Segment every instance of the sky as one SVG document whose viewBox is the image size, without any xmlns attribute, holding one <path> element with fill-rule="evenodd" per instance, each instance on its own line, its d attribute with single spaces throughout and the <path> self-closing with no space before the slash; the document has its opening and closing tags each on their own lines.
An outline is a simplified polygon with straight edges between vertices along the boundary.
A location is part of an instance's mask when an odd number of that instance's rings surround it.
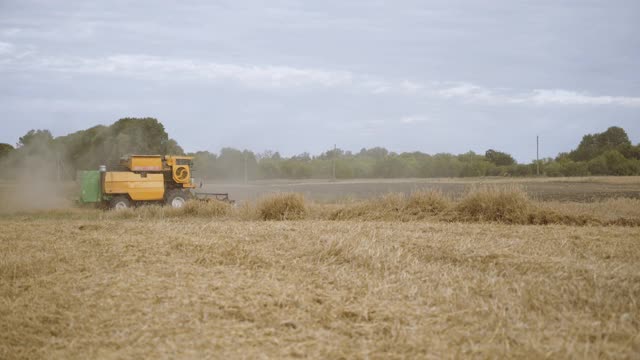
<svg viewBox="0 0 640 360">
<path fill-rule="evenodd" d="M 634 144 L 640 142 L 640 0 L 560 0 L 378 1 L 374 0 L 278 1 L 56 1 L 0 0 L 0 142 L 15 144 L 29 129 L 49 129 L 56 137 L 99 124 L 108 125 L 123 117 L 155 117 L 164 124 L 169 134 L 187 151 L 206 150 L 214 152 L 228 146 L 260 152 L 272 150 L 288 156 L 305 152 L 317 154 L 336 146 L 351 151 L 380 145 L 396 152 L 410 151 L 463 153 L 471 150 L 481 154 L 490 148 L 511 153 L 520 162 L 529 162 L 536 157 L 536 135 L 540 135 L 541 157 L 551 157 L 576 147 L 584 134 L 604 131 L 611 126 L 623 126 Z"/>
</svg>

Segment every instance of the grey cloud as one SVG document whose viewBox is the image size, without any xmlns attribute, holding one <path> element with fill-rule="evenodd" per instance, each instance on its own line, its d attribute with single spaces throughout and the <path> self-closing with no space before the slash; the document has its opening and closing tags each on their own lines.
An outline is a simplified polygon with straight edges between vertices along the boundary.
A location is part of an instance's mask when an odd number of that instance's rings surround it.
<svg viewBox="0 0 640 360">
<path fill-rule="evenodd" d="M 13 70 L 53 71 L 60 72 L 105 74 L 154 80 L 203 79 L 212 81 L 221 80 L 233 80 L 249 87 L 263 88 L 267 87 L 280 88 L 314 86 L 355 88 L 376 94 L 382 94 L 392 92 L 416 96 L 435 97 L 495 105 L 506 104 L 545 105 L 606 105 L 640 107 L 640 97 L 634 97 L 603 95 L 593 95 L 576 91 L 560 89 L 535 89 L 525 93 L 518 93 L 508 89 L 496 90 L 470 83 L 444 83 L 432 82 L 423 84 L 408 80 L 391 81 L 372 75 L 358 75 L 351 72 L 321 69 L 299 68 L 284 66 L 233 64 L 210 62 L 194 59 L 171 58 L 145 55 L 118 54 L 103 58 L 57 57 L 49 56 L 24 58 L 33 52 L 24 51 L 21 56 L 14 56 L 15 46 L 9 43 L 0 43 L 0 57 L 4 54 L 8 55 L 7 59 L 0 58 L 0 62 Z"/>
</svg>

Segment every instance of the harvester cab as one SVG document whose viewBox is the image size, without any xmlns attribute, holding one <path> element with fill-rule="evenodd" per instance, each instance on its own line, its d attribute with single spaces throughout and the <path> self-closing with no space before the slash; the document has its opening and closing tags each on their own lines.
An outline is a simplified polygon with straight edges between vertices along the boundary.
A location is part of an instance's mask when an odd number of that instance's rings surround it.
<svg viewBox="0 0 640 360">
<path fill-rule="evenodd" d="M 163 203 L 179 209 L 188 201 L 195 198 L 200 199 L 206 199 L 211 195 L 217 195 L 216 198 L 229 201 L 228 194 L 196 194 L 194 190 L 196 186 L 192 177 L 193 163 L 193 158 L 188 156 L 156 155 L 129 155 L 121 158 L 120 168 L 115 171 L 107 171 L 106 166 L 102 166 L 96 171 L 80 171 L 78 178 L 81 188 L 80 203 L 101 205 L 116 209 L 123 209 L 145 203 Z"/>
</svg>

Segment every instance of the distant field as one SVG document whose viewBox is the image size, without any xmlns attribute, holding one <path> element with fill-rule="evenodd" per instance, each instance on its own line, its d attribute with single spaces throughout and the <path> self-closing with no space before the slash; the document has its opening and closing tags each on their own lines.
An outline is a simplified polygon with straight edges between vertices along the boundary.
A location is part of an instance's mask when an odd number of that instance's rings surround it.
<svg viewBox="0 0 640 360">
<path fill-rule="evenodd" d="M 231 197 L 238 200 L 253 200 L 267 193 L 276 192 L 298 192 L 313 200 L 327 202 L 352 198 L 357 199 L 369 198 L 388 193 L 410 193 L 417 190 L 427 190 L 436 189 L 455 197 L 461 195 L 470 187 L 478 185 L 506 185 L 513 184 L 523 188 L 532 198 L 547 201 L 551 200 L 585 202 L 619 197 L 640 198 L 640 177 L 582 177 L 578 178 L 467 178 L 437 179 L 371 179 L 331 181 L 325 180 L 280 180 L 251 182 L 247 184 L 208 183 L 203 186 L 203 191 L 214 192 L 229 192 Z"/>
</svg>

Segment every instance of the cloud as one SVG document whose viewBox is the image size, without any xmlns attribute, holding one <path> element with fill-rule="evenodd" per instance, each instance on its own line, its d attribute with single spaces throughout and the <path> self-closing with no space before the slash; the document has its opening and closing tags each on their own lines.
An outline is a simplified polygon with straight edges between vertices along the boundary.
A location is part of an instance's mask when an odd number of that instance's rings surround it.
<svg viewBox="0 0 640 360">
<path fill-rule="evenodd" d="M 511 105 L 540 106 L 607 106 L 640 107 L 640 97 L 596 95 L 571 90 L 557 89 L 537 89 L 526 91 L 519 91 L 507 88 L 491 88 L 468 82 L 419 82 L 411 80 L 390 80 L 374 75 L 332 70 L 283 66 L 222 63 L 195 59 L 176 58 L 134 54 L 121 54 L 105 57 L 86 58 L 82 57 L 39 56 L 33 49 L 19 49 L 11 43 L 0 42 L 0 71 L 48 71 L 72 73 L 86 73 L 128 77 L 161 81 L 194 80 L 237 82 L 249 88 L 278 89 L 313 87 L 338 88 L 358 91 L 374 95 L 394 94 L 429 99 L 436 99 L 494 106 Z M 403 123 L 410 123 L 409 118 L 405 118 Z"/>
<path fill-rule="evenodd" d="M 635 107 L 640 107 L 640 97 L 608 96 L 592 96 L 587 94 L 571 91 L 557 89 L 553 90 L 537 89 L 527 98 L 535 103 L 544 105 L 548 104 L 569 105 L 617 105 Z"/>
<path fill-rule="evenodd" d="M 19 47 L 12 43 L 0 41 L 0 65 L 8 65 L 16 63 L 24 62 L 34 51 L 32 46 Z M 2 71 L 2 67 L 0 67 L 0 71 Z"/>
<path fill-rule="evenodd" d="M 0 40 L 0 55 L 10 55 L 15 51 L 15 47 L 13 44 L 5 42 L 1 42 Z"/>
<path fill-rule="evenodd" d="M 21 111 L 27 110 L 32 111 L 57 112 L 91 112 L 114 111 L 126 111 L 128 107 L 126 102 L 102 99 L 84 99 L 78 100 L 59 98 L 42 98 L 37 97 L 33 98 L 0 98 L 0 105 L 4 110 Z"/>
<path fill-rule="evenodd" d="M 640 97 L 614 96 L 609 96 L 593 95 L 581 92 L 559 89 L 537 89 L 527 92 L 518 92 L 507 89 L 493 89 L 470 83 L 455 83 L 443 87 L 435 91 L 434 94 L 443 98 L 459 100 L 464 102 L 491 105 L 502 105 L 517 104 L 538 106 L 557 105 L 572 105 L 577 106 L 581 105 L 594 106 L 608 105 L 630 107 L 640 107 Z"/>
<path fill-rule="evenodd" d="M 414 115 L 412 116 L 407 116 L 400 119 L 400 122 L 404 124 L 408 124 L 421 123 L 427 122 L 429 120 L 426 116 L 420 115 Z"/>
<path fill-rule="evenodd" d="M 459 99 L 468 102 L 491 104 L 496 104 L 508 102 L 510 98 L 501 96 L 489 89 L 475 84 L 467 83 L 459 83 L 451 85 L 435 90 L 435 95 L 448 99 Z"/>
<path fill-rule="evenodd" d="M 33 70 L 41 69 L 60 72 L 105 74 L 155 80 L 203 79 L 214 80 L 227 80 L 236 81 L 248 87 L 261 88 L 280 88 L 314 86 L 331 87 L 351 85 L 354 76 L 349 72 L 324 70 L 283 66 L 265 66 L 232 64 L 183 59 L 168 58 L 144 55 L 125 55 L 110 56 L 105 58 L 69 58 L 45 57 L 28 66 Z"/>
</svg>

